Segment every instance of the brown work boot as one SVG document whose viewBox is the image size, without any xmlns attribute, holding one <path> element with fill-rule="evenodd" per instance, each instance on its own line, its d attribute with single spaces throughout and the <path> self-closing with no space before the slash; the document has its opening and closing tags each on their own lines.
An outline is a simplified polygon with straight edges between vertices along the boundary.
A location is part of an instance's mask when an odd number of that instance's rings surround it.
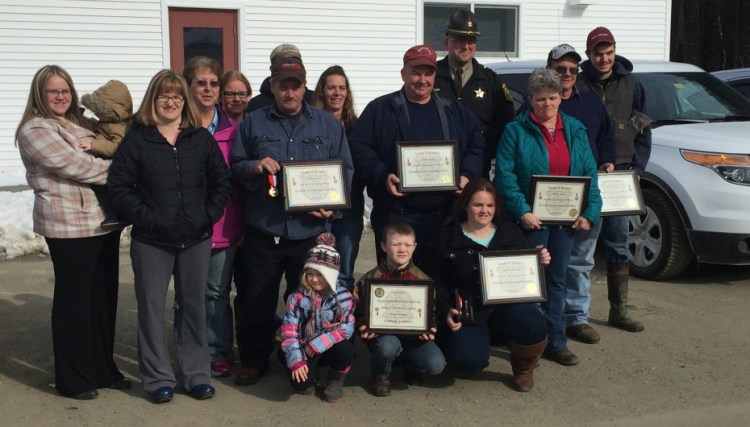
<svg viewBox="0 0 750 427">
<path fill-rule="evenodd" d="M 234 380 L 235 384 L 240 385 L 251 385 L 256 383 L 264 374 L 258 369 L 254 367 L 243 367 L 237 373 Z"/>
<path fill-rule="evenodd" d="M 512 341 L 507 344 L 510 351 L 510 358 L 514 379 L 514 386 L 517 391 L 522 392 L 527 392 L 532 390 L 533 386 L 533 371 L 537 364 L 547 344 L 547 338 L 536 344 L 529 346 L 521 346 Z"/>
<path fill-rule="evenodd" d="M 572 366 L 576 365 L 580 363 L 580 359 L 573 352 L 568 349 L 557 351 L 544 351 L 544 357 L 565 366 Z"/>
<path fill-rule="evenodd" d="M 388 375 L 377 375 L 372 377 L 371 383 L 372 387 L 372 391 L 374 395 L 380 397 L 389 396 L 391 393 L 391 383 Z"/>
<path fill-rule="evenodd" d="M 627 302 L 628 298 L 629 268 L 629 263 L 618 264 L 608 263 L 607 268 L 608 299 L 610 303 L 610 308 L 608 322 L 609 325 L 629 332 L 639 332 L 644 330 L 643 324 L 630 318 L 628 314 Z"/>
<path fill-rule="evenodd" d="M 569 326 L 566 329 L 566 333 L 568 337 L 581 342 L 589 344 L 594 344 L 600 342 L 600 334 L 592 327 L 586 323 L 581 324 Z"/>
</svg>

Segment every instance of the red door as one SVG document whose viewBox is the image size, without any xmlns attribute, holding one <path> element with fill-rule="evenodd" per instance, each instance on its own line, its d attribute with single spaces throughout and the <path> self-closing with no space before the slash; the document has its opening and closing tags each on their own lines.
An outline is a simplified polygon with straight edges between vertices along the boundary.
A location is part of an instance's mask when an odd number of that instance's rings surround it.
<svg viewBox="0 0 750 427">
<path fill-rule="evenodd" d="M 174 8 L 169 8 L 170 65 L 172 69 L 181 72 L 187 60 L 195 56 L 207 56 L 213 58 L 226 70 L 238 70 L 237 14 L 237 10 L 229 10 Z"/>
</svg>

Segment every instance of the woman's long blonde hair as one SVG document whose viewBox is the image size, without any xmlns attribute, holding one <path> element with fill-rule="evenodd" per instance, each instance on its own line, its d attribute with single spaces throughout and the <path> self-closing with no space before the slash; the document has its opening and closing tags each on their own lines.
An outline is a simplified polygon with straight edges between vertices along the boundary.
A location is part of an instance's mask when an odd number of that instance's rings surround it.
<svg viewBox="0 0 750 427">
<path fill-rule="evenodd" d="M 144 96 L 144 98 L 138 110 L 135 114 L 135 121 L 146 126 L 150 125 L 155 126 L 159 124 L 159 120 L 156 111 L 156 104 L 158 96 L 162 94 L 173 92 L 178 94 L 184 98 L 181 119 L 180 128 L 184 128 L 190 126 L 197 128 L 201 127 L 201 121 L 194 102 L 188 91 L 188 86 L 182 75 L 170 69 L 163 69 L 156 74 L 151 80 Z"/>
<path fill-rule="evenodd" d="M 65 80 L 70 88 L 71 94 L 71 104 L 69 108 L 65 113 L 63 117 L 67 120 L 79 126 L 86 126 L 86 122 L 79 106 L 79 99 L 71 77 L 69 73 L 61 67 L 56 65 L 46 65 L 39 69 L 35 74 L 32 80 L 27 104 L 15 134 L 16 145 L 17 144 L 19 133 L 24 124 L 33 118 L 39 117 L 58 120 L 59 116 L 55 115 L 49 108 L 46 96 L 46 88 L 48 80 L 53 76 L 57 76 Z"/>
</svg>

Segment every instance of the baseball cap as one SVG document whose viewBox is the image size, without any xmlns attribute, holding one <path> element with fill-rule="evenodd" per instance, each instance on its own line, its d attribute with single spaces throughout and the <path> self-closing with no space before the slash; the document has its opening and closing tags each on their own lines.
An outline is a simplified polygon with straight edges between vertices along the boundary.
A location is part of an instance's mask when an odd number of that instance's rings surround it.
<svg viewBox="0 0 750 427">
<path fill-rule="evenodd" d="M 293 57 L 297 58 L 301 60 L 301 54 L 298 48 L 294 45 L 285 43 L 277 46 L 273 49 L 270 55 L 270 62 L 273 63 L 277 58 L 284 57 Z"/>
<path fill-rule="evenodd" d="M 292 57 L 278 57 L 272 64 L 270 68 L 271 72 L 271 78 L 277 81 L 280 81 L 289 78 L 293 78 L 304 84 L 306 81 L 306 71 L 300 58 Z"/>
<path fill-rule="evenodd" d="M 582 60 L 581 56 L 577 53 L 574 47 L 568 44 L 561 44 L 556 46 L 549 52 L 548 56 L 548 60 L 559 60 L 565 56 L 570 56 L 574 58 L 578 63 Z"/>
<path fill-rule="evenodd" d="M 427 65 L 437 69 L 437 55 L 434 49 L 428 45 L 417 45 L 407 50 L 403 58 L 404 65 L 412 66 Z"/>
<path fill-rule="evenodd" d="M 597 27 L 588 34 L 586 45 L 586 48 L 589 52 L 596 47 L 599 43 L 605 43 L 615 44 L 615 40 L 613 35 L 610 30 L 605 27 Z"/>
</svg>

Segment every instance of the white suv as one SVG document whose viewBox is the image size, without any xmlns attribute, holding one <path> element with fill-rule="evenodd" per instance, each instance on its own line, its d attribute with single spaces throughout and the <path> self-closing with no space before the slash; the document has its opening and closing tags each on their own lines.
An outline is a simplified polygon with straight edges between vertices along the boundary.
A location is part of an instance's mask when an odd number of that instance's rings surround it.
<svg viewBox="0 0 750 427">
<path fill-rule="evenodd" d="M 704 263 L 727 264 L 750 264 L 750 101 L 705 71 L 693 65 L 661 61 L 633 61 L 635 75 L 643 86 L 646 94 L 646 112 L 652 119 L 652 153 L 641 183 L 647 214 L 630 218 L 631 230 L 628 241 L 633 275 L 647 279 L 668 279 L 682 274 L 694 260 Z M 518 106 L 525 98 L 527 77 L 533 69 L 545 66 L 545 61 L 520 61 L 489 64 L 506 82 Z"/>
</svg>

